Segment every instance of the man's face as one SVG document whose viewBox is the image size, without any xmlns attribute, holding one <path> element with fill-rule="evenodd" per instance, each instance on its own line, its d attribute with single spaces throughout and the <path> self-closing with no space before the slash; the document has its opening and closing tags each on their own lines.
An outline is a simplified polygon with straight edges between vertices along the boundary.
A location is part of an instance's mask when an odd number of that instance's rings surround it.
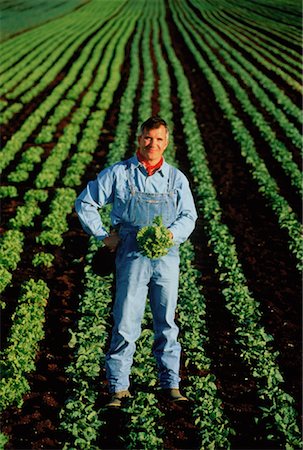
<svg viewBox="0 0 303 450">
<path fill-rule="evenodd" d="M 168 137 L 167 132 L 165 126 L 161 125 L 159 126 L 161 127 L 148 130 L 145 128 L 143 134 L 138 137 L 139 149 L 140 153 L 149 163 L 153 165 L 157 164 L 160 160 L 168 144 Z"/>
</svg>

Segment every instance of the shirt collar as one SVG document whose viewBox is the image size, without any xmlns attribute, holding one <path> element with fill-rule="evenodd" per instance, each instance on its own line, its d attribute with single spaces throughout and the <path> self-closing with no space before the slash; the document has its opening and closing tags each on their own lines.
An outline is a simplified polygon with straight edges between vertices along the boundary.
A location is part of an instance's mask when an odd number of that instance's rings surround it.
<svg viewBox="0 0 303 450">
<path fill-rule="evenodd" d="M 163 177 L 168 176 L 169 174 L 169 165 L 165 160 L 163 156 L 163 162 L 162 166 L 158 169 L 156 173 L 158 173 Z M 137 168 L 144 167 L 138 160 L 137 156 L 135 154 L 129 161 L 131 165 L 133 165 L 134 168 Z"/>
</svg>

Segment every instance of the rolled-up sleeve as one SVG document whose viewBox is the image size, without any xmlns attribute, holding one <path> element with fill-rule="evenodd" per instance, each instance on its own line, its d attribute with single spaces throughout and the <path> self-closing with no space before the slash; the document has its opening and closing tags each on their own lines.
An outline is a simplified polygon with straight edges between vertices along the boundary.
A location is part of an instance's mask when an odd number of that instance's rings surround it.
<svg viewBox="0 0 303 450">
<path fill-rule="evenodd" d="M 190 189 L 189 183 L 187 179 L 183 174 L 179 172 L 179 176 L 177 182 L 177 218 L 169 228 L 173 235 L 173 239 L 176 244 L 180 244 L 186 241 L 194 229 L 197 218 L 197 213 L 192 193 Z"/>
<path fill-rule="evenodd" d="M 95 236 L 98 240 L 102 240 L 109 235 L 104 227 L 98 210 L 108 203 L 112 203 L 113 199 L 113 177 L 111 172 L 107 169 L 106 169 L 100 173 L 95 180 L 89 182 L 86 188 L 80 193 L 75 202 L 75 209 L 78 215 L 81 224 L 85 232 L 86 232 L 90 235 Z"/>
</svg>

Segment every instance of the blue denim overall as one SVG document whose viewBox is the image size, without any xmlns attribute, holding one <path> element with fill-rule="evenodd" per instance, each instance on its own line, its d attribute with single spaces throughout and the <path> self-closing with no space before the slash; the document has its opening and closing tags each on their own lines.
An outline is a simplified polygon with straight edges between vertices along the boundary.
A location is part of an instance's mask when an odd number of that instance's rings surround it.
<svg viewBox="0 0 303 450">
<path fill-rule="evenodd" d="M 110 347 L 106 357 L 106 371 L 110 393 L 129 389 L 129 377 L 136 347 L 135 343 L 141 333 L 141 324 L 144 313 L 146 300 L 148 293 L 153 317 L 154 340 L 153 353 L 156 359 L 159 374 L 160 386 L 164 388 L 179 387 L 179 372 L 181 345 L 177 342 L 178 330 L 174 320 L 178 294 L 179 264 L 179 255 L 178 246 L 172 247 L 166 256 L 152 260 L 144 256 L 139 252 L 136 240 L 136 232 L 144 226 L 151 224 L 155 216 L 161 215 L 165 226 L 169 226 L 176 220 L 176 193 L 173 189 L 177 170 L 170 168 L 168 184 L 166 193 L 152 194 L 140 192 L 134 187 L 132 169 L 128 167 L 128 178 L 129 198 L 123 216 L 123 222 L 119 230 L 121 241 L 117 252 L 116 263 L 116 296 L 113 311 L 114 325 Z"/>
</svg>

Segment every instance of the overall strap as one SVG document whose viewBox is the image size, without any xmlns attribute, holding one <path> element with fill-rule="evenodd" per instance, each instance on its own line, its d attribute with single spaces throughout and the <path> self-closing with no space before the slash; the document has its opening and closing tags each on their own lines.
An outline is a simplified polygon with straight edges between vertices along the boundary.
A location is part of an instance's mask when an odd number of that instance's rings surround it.
<svg viewBox="0 0 303 450">
<path fill-rule="evenodd" d="M 173 191 L 175 184 L 177 173 L 177 169 L 175 167 L 171 166 L 170 167 L 169 173 L 168 186 L 168 192 L 171 193 L 169 192 Z"/>
<path fill-rule="evenodd" d="M 126 161 L 126 165 L 125 169 L 127 170 L 127 178 L 130 190 L 132 194 L 133 196 L 136 190 L 133 181 L 132 173 L 131 169 L 131 165 L 130 161 Z"/>
</svg>

